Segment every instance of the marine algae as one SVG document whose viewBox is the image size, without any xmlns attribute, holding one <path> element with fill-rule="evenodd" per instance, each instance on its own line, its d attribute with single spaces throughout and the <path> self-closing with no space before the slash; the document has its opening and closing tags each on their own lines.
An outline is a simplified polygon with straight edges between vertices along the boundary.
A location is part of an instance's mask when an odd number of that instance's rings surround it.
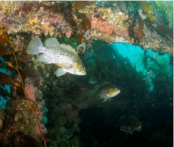
<svg viewBox="0 0 174 147">
<path fill-rule="evenodd" d="M 79 142 L 77 138 L 78 137 L 75 137 L 71 139 L 68 145 L 68 147 L 79 147 Z"/>
<path fill-rule="evenodd" d="M 77 10 L 82 8 L 90 4 L 89 3 L 88 1 L 74 1 L 70 4 L 74 7 L 73 8 Z"/>
<path fill-rule="evenodd" d="M 16 82 L 9 76 L 6 74 L 0 72 L 0 83 L 3 84 L 17 87 L 20 87 L 20 85 Z"/>
<path fill-rule="evenodd" d="M 153 4 L 152 6 L 149 2 L 143 1 L 138 1 L 140 2 L 136 2 L 138 3 L 141 8 L 142 6 L 142 8 L 148 19 L 150 19 L 152 21 L 156 20 L 155 19 L 154 15 L 154 11 Z"/>
<path fill-rule="evenodd" d="M 21 74 L 18 67 L 18 62 L 17 58 L 15 54 L 15 47 L 13 43 L 12 42 L 12 37 L 8 36 L 4 31 L 2 27 L 0 25 L 0 33 L 1 33 L 0 35 L 2 39 L 2 42 L 0 39 L 0 41 L 2 44 L 9 43 L 11 46 L 13 50 L 11 54 L 14 58 L 15 62 L 15 66 L 14 66 L 9 62 L 6 63 L 6 65 L 10 67 L 15 69 L 16 70 L 21 81 L 21 85 L 20 85 L 16 82 L 14 82 L 12 78 L 11 78 L 7 75 L 3 73 L 0 74 L 1 79 L 0 83 L 2 84 L 6 84 L 12 86 L 19 87 L 23 90 L 26 97 L 29 103 L 31 109 L 33 113 L 36 120 L 37 125 L 41 133 L 41 136 L 44 143 L 45 147 L 47 147 L 46 141 L 42 131 L 41 132 L 41 127 L 38 120 L 36 112 L 33 107 L 29 97 L 26 91 L 24 86 L 24 82 Z"/>
<path fill-rule="evenodd" d="M 135 41 L 139 41 L 138 42 L 142 39 L 143 35 L 144 22 L 140 16 L 139 16 L 138 20 L 138 24 L 139 24 L 137 33 L 135 35 Z"/>
<path fill-rule="evenodd" d="M 76 12 L 77 18 L 82 20 L 81 27 L 82 25 L 82 30 L 78 39 L 79 39 L 79 40 L 78 44 L 80 44 L 87 41 L 84 36 L 87 30 L 91 30 L 91 23 L 90 19 L 86 16 L 86 14 L 78 12 L 77 10 Z"/>
</svg>

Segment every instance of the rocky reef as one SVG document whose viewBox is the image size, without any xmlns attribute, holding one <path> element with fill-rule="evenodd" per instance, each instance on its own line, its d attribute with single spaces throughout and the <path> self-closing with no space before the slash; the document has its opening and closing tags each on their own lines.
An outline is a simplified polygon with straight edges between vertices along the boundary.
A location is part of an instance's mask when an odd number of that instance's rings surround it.
<svg viewBox="0 0 174 147">
<path fill-rule="evenodd" d="M 28 35 L 32 36 L 44 34 L 43 35 L 57 36 L 62 37 L 62 36 L 74 38 L 79 39 L 79 44 L 88 41 L 95 39 L 100 39 L 110 43 L 113 42 L 126 42 L 132 44 L 136 44 L 140 46 L 145 49 L 151 48 L 156 51 L 161 51 L 169 53 L 173 53 L 173 48 L 172 44 L 173 38 L 173 15 L 172 2 L 103 2 L 41 2 L 4 2 L 6 1 L 0 3 L 0 13 L 2 14 L 0 17 L 0 24 L 8 34 L 17 36 L 15 35 L 19 34 L 18 39 L 14 39 L 15 42 L 21 42 L 20 38 L 26 39 L 24 35 L 28 34 Z M 172 8 L 171 11 L 167 9 L 165 13 L 165 8 Z"/>
<path fill-rule="evenodd" d="M 148 71 L 146 75 L 141 72 L 137 72 L 135 67 L 127 58 L 123 58 L 114 47 L 109 44 L 114 43 L 127 43 L 137 45 L 146 50 L 150 48 L 160 54 L 169 53 L 171 58 L 170 66 L 173 65 L 173 34 L 173 2 L 91 2 L 74 2 L 52 1 L 48 2 L 44 1 L 0 1 L 0 53 L 3 57 L 0 61 L 0 69 L 5 69 L 6 73 L 0 72 L 0 98 L 9 102 L 5 105 L 5 109 L 0 108 L 0 146 L 10 144 L 16 146 L 50 146 L 55 147 L 69 146 L 80 147 L 79 137 L 81 130 L 78 125 L 82 122 L 80 115 L 83 110 L 91 107 L 116 109 L 119 111 L 118 116 L 125 112 L 131 113 L 139 111 L 143 114 L 143 109 L 157 110 L 151 104 L 161 99 L 157 97 L 153 95 L 161 95 L 166 98 L 163 105 L 165 107 L 171 106 L 171 94 L 172 80 L 173 74 L 162 70 L 163 68 L 153 55 L 144 55 L 141 62 Z M 55 37 L 60 43 L 70 45 L 76 50 L 86 69 L 87 75 L 83 77 L 68 74 L 57 78 L 54 73 L 57 68 L 55 64 L 45 64 L 38 61 L 36 56 L 27 54 L 27 47 L 32 38 L 36 35 L 40 37 L 42 42 L 51 37 Z M 118 98 L 114 98 L 111 103 L 104 103 L 99 99 L 93 99 L 95 91 L 104 82 L 110 82 L 114 84 L 123 91 Z M 155 99 L 154 102 L 146 96 L 149 91 L 149 78 L 154 85 L 154 93 L 148 94 Z M 4 85 L 9 85 L 11 90 L 9 93 Z M 162 71 L 158 72 L 153 65 L 156 65 Z M 146 64 L 153 61 L 153 64 L 148 68 Z M 157 76 L 152 77 L 150 70 Z M 163 85 L 163 90 L 160 90 L 159 85 Z M 152 140 L 158 135 L 154 133 Z M 172 11 L 165 10 L 168 6 Z"/>
</svg>

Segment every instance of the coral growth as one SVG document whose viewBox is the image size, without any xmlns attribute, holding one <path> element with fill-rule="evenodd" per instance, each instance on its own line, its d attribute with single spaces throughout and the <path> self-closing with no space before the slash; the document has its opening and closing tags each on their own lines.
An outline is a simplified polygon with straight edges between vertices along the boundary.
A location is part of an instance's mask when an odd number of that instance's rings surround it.
<svg viewBox="0 0 174 147">
<path fill-rule="evenodd" d="M 0 3 L 0 26 L 0 49 L 0 55 L 6 55 L 2 67 L 10 71 L 11 76 L 0 73 L 0 84 L 7 84 L 11 86 L 11 93 L 4 92 L 0 85 L 0 93 L 5 98 L 10 98 L 5 110 L 0 110 L 0 142 L 16 144 L 20 137 L 26 141 L 32 140 L 33 144 L 42 142 L 46 136 L 49 146 L 79 146 L 78 136 L 80 132 L 78 125 L 81 121 L 79 115 L 82 109 L 86 109 L 91 106 L 115 108 L 119 109 L 122 114 L 125 108 L 127 112 L 131 107 L 135 113 L 140 106 L 147 108 L 141 103 L 145 101 L 146 92 L 148 94 L 148 82 L 150 78 L 155 85 L 155 95 L 158 95 L 160 90 L 158 86 L 162 84 L 166 81 L 171 85 L 172 81 L 169 75 L 157 76 L 158 80 L 138 72 L 128 59 L 124 58 L 118 54 L 117 49 L 113 49 L 107 42 L 123 42 L 140 45 L 145 49 L 150 48 L 154 50 L 172 53 L 173 51 L 171 37 L 168 33 L 171 29 L 157 23 L 159 18 L 152 4 L 129 4 L 130 11 L 126 6 L 124 2 L 93 3 L 93 2 L 34 2 L 10 2 L 4 1 Z M 45 64 L 37 61 L 37 57 L 26 54 L 27 46 L 31 40 L 37 34 L 43 42 L 52 35 L 64 44 L 69 44 L 75 48 L 86 68 L 88 74 L 84 77 L 70 75 L 66 75 L 62 77 L 55 77 L 54 73 L 57 68 L 54 64 Z M 93 95 L 96 89 L 105 81 L 111 82 L 122 88 L 124 92 L 119 95 L 118 99 L 113 99 L 111 103 L 100 103 L 102 101 L 93 99 Z M 158 66 L 160 66 L 155 58 L 149 58 Z M 143 64 L 148 68 L 146 61 L 147 55 L 143 59 Z M 163 36 L 161 32 L 167 30 L 166 35 Z M 165 92 L 169 86 L 164 84 Z M 48 107 L 48 115 L 46 115 L 47 107 Z M 151 9 L 152 13 L 147 12 Z M 150 67 L 155 71 L 154 67 Z M 16 146 L 20 146 L 18 142 Z M 149 99 L 148 103 L 152 102 Z M 169 103 L 167 98 L 166 102 Z M 104 41 L 98 41 L 99 39 Z"/>
<path fill-rule="evenodd" d="M 25 89 L 28 95 L 28 96 L 31 101 L 32 105 L 36 112 L 37 116 L 38 119 L 40 124 L 41 124 L 41 130 L 43 133 L 44 135 L 47 132 L 46 127 L 45 128 L 44 123 L 42 119 L 44 116 L 44 103 L 42 99 L 42 95 L 41 90 L 39 95 L 37 94 L 38 92 L 36 94 L 36 91 L 38 91 L 37 87 L 34 86 L 32 82 L 29 78 L 27 78 L 25 84 L 26 82 L 25 87 Z M 35 129 L 36 133 L 40 135 L 41 135 L 41 133 L 38 126 L 36 126 Z"/>
<path fill-rule="evenodd" d="M 19 100 L 11 100 L 7 106 L 7 112 L 5 112 L 5 116 L 3 120 L 4 124 L 7 124 L 3 126 L 0 139 L 1 141 L 6 143 L 10 143 L 10 139 L 13 135 L 14 133 L 21 132 L 26 135 L 33 136 L 33 138 L 34 138 L 39 141 L 39 139 L 35 134 L 34 127 L 35 129 L 36 123 L 33 121 L 34 117 L 35 116 L 31 115 L 31 110 L 26 100 L 19 98 L 17 99 Z"/>
<path fill-rule="evenodd" d="M 0 9 L 2 14 L 5 14 L 0 16 L 0 23 L 7 33 L 15 35 L 16 33 L 24 36 L 24 34 L 41 35 L 59 36 L 60 37 L 65 36 L 68 38 L 72 37 L 78 39 L 78 44 L 86 43 L 87 41 L 90 45 L 92 39 L 101 39 L 106 41 L 110 43 L 113 42 L 121 42 L 136 43 L 145 49 L 147 49 L 149 45 L 146 43 L 149 42 L 151 48 L 158 51 L 163 48 L 164 52 L 172 53 L 172 26 L 171 28 L 172 20 L 172 16 L 171 12 L 167 11 L 164 18 L 162 16 L 159 10 L 162 6 L 161 7 L 161 3 L 137 2 L 129 2 L 126 8 L 127 3 L 121 2 L 109 2 L 110 7 L 106 7 L 104 3 L 102 3 L 102 6 L 92 3 L 88 2 L 82 2 L 78 3 L 74 2 L 71 3 L 67 2 L 12 2 L 0 2 Z M 139 19 L 137 13 L 141 16 L 145 22 L 146 30 L 149 34 L 153 34 L 156 40 L 161 40 L 161 42 L 156 42 L 157 46 L 161 46 L 163 43 L 162 47 L 157 47 L 153 45 L 153 41 L 151 42 L 154 38 L 149 36 L 147 38 L 142 35 L 144 30 L 143 26 Z M 134 30 L 134 28 L 138 28 L 136 36 L 132 35 L 129 30 Z M 16 45 L 19 49 L 24 45 L 16 42 Z M 165 26 L 166 24 L 160 21 L 163 20 L 169 25 L 169 28 Z M 133 17 L 138 19 L 140 21 L 134 23 L 135 19 Z M 137 38 L 141 38 L 139 43 L 136 42 Z M 167 39 L 165 38 L 169 38 L 168 41 L 170 43 L 165 43 Z M 88 33 L 88 37 L 86 37 L 86 33 Z M 26 40 L 26 35 L 23 39 Z M 167 4 L 163 6 L 167 7 Z M 164 12 L 164 9 L 161 10 Z"/>
<path fill-rule="evenodd" d="M 71 35 L 70 31 L 72 27 L 69 23 L 64 20 L 64 16 L 62 15 L 61 14 L 63 10 L 61 9 L 53 9 L 55 8 L 57 4 L 53 2 L 49 4 L 51 5 L 47 5 L 47 3 L 41 2 L 14 2 L 10 3 L 6 2 L 1 2 L 0 5 L 1 12 L 7 15 L 7 18 L 5 15 L 1 15 L 0 20 L 0 25 L 1 25 L 6 29 L 8 34 L 23 33 L 31 33 L 34 35 L 39 35 L 43 34 L 48 35 L 54 36 L 52 35 L 57 35 L 61 36 L 62 35 L 66 36 L 65 35 L 70 37 Z M 64 11 L 68 11 L 68 9 L 64 10 Z M 68 18 L 72 19 L 73 22 L 73 18 Z"/>
<path fill-rule="evenodd" d="M 35 120 L 34 114 L 32 114 L 31 109 L 29 105 L 29 103 L 31 103 L 33 107 L 36 111 L 37 116 L 40 123 L 42 127 L 41 128 L 44 134 L 47 132 L 43 122 L 42 118 L 44 115 L 44 105 L 43 101 L 40 96 L 36 95 L 36 89 L 37 89 L 33 84 L 29 78 L 27 80 L 25 89 L 29 97 L 32 102 L 28 102 L 30 101 L 20 98 L 19 98 L 15 100 L 10 100 L 9 104 L 7 106 L 7 112 L 5 112 L 5 117 L 1 118 L 1 124 L 6 123 L 6 125 L 1 128 L 3 133 L 5 134 L 1 134 L 1 139 L 3 142 L 5 138 L 3 138 L 3 136 L 6 137 L 5 143 L 9 143 L 8 139 L 15 133 L 20 132 L 26 135 L 31 136 L 37 140 L 38 141 L 39 141 L 39 137 L 36 134 L 40 135 L 40 131 L 37 125 L 36 121 L 32 121 Z"/>
</svg>

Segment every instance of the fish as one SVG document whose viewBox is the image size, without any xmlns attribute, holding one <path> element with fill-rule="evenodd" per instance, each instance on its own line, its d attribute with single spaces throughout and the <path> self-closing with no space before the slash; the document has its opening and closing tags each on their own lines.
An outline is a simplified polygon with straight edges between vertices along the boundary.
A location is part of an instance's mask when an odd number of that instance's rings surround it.
<svg viewBox="0 0 174 147">
<path fill-rule="evenodd" d="M 88 83 L 90 84 L 94 84 L 98 81 L 97 80 L 94 76 L 90 76 L 88 79 Z"/>
<path fill-rule="evenodd" d="M 128 134 L 132 135 L 134 131 L 136 131 L 140 132 L 142 129 L 142 124 L 137 117 L 133 116 L 129 116 L 129 117 L 124 116 L 122 119 L 122 121 L 123 125 L 120 126 L 120 130 Z"/>
<path fill-rule="evenodd" d="M 54 74 L 58 77 L 59 77 L 67 73 L 69 73 L 75 75 L 86 75 L 86 70 L 83 64 L 76 51 L 69 45 L 63 44 L 59 44 L 58 40 L 55 38 L 48 38 L 45 42 L 45 47 L 38 36 L 35 36 L 31 41 L 28 46 L 27 49 L 27 53 L 30 54 L 35 55 L 39 54 L 37 58 L 38 61 L 47 64 L 54 64 L 58 66 L 59 67 L 55 72 Z"/>
<path fill-rule="evenodd" d="M 103 99 L 103 102 L 107 102 L 105 101 L 109 100 L 117 95 L 122 91 L 119 89 L 114 85 L 108 82 L 105 82 L 105 83 L 101 85 L 101 86 L 96 92 L 94 95 L 94 98 L 100 97 L 99 98 Z"/>
</svg>

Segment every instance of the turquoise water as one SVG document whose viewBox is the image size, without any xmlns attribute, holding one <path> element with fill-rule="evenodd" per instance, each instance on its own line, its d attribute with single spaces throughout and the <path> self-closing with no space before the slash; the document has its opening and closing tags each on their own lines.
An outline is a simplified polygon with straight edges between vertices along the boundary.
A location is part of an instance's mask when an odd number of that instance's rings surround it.
<svg viewBox="0 0 174 147">
<path fill-rule="evenodd" d="M 154 90 L 153 89 L 153 84 L 151 78 L 155 78 L 156 76 L 156 74 L 160 74 L 161 73 L 170 77 L 173 75 L 173 67 L 171 63 L 171 54 L 167 54 L 163 53 L 162 54 L 161 56 L 158 52 L 156 52 L 151 49 L 144 50 L 140 47 L 136 45 L 134 45 L 123 43 L 112 43 L 112 44 L 115 49 L 122 57 L 127 58 L 128 58 L 133 66 L 135 66 L 137 72 L 141 72 L 148 78 L 149 90 L 150 91 Z M 146 58 L 145 55 L 145 51 L 146 53 Z"/>
<path fill-rule="evenodd" d="M 7 103 L 10 99 L 11 98 L 7 99 L 4 99 L 0 94 L 0 107 L 1 109 L 5 109 L 6 102 Z M 3 89 L 9 93 L 11 93 L 10 86 L 6 85 L 4 85 Z M 5 73 L 9 75 L 10 75 L 7 70 L 8 69 L 1 69 L 0 67 L 0 72 Z M 1 56 L 0 59 L 3 63 L 4 61 L 2 57 Z M 1 85 L 0 84 L 0 86 L 1 86 Z"/>
</svg>

